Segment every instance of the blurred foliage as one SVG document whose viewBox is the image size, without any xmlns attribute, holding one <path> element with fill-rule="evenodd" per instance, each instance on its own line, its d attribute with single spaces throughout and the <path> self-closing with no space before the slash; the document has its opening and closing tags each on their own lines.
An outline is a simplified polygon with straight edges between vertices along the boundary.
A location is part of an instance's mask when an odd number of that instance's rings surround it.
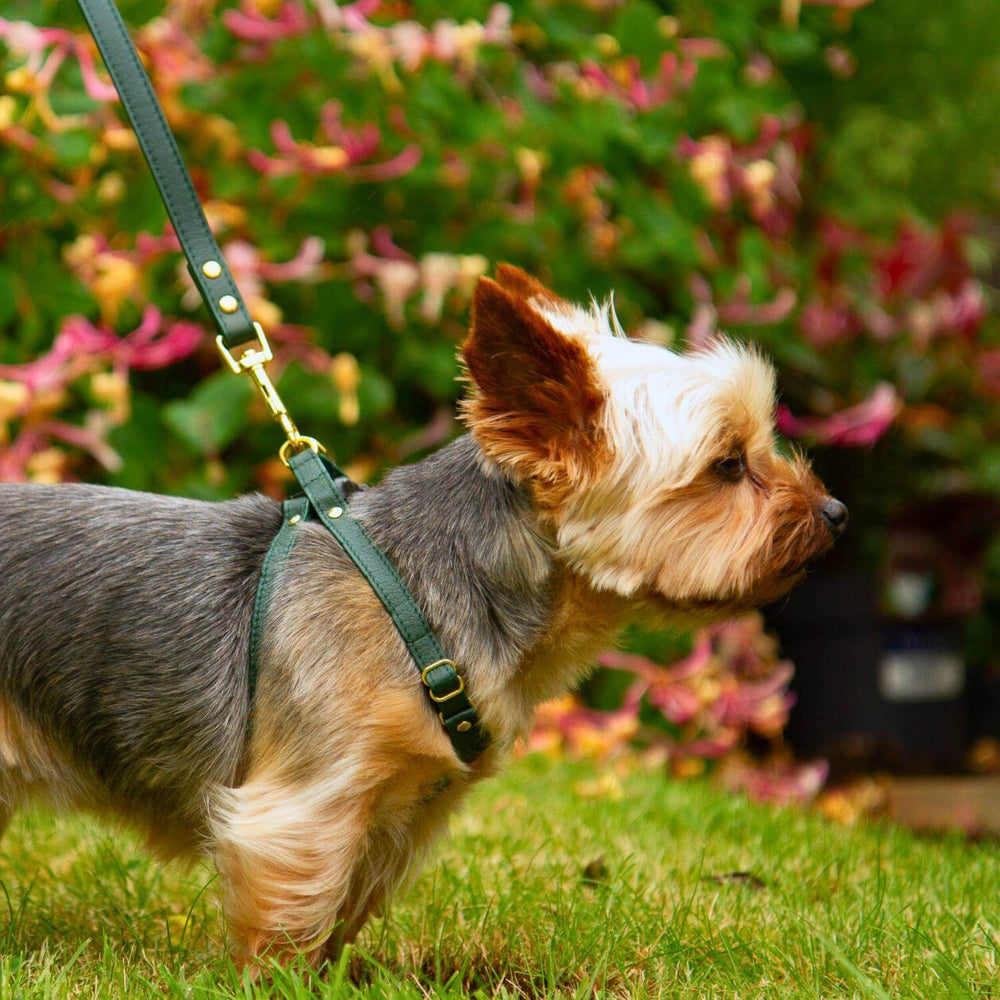
<svg viewBox="0 0 1000 1000">
<path fill-rule="evenodd" d="M 912 499 L 958 489 L 1000 491 L 1000 337 L 994 315 L 1000 115 L 1000 7 L 988 0 L 932 3 L 774 0 L 520 0 L 514 3 L 243 0 L 239 7 L 205 0 L 130 0 L 121 4 L 238 282 L 277 349 L 281 387 L 304 430 L 320 437 L 359 478 L 424 453 L 455 434 L 456 354 L 474 281 L 498 259 L 520 263 L 571 299 L 614 292 L 625 328 L 662 343 L 704 343 L 718 331 L 759 340 L 778 363 L 783 393 L 782 430 L 815 446 L 821 469 L 854 507 L 856 555 L 878 557 L 886 519 Z M 201 310 L 144 162 L 112 96 L 73 0 L 8 0 L 0 27 L 0 479 L 75 478 L 215 498 L 254 486 L 280 495 L 286 475 L 273 456 L 280 437 L 244 383 L 221 372 Z"/>
<path fill-rule="evenodd" d="M 987 229 L 953 215 L 960 206 L 988 220 L 995 204 L 1000 61 L 992 44 L 1000 12 L 984 0 L 920 6 L 752 2 L 531 2 L 503 5 L 247 0 L 238 8 L 195 0 L 162 3 L 122 3 L 213 222 L 255 311 L 279 349 L 284 385 L 302 422 L 364 475 L 429 447 L 449 432 L 446 411 L 457 392 L 454 352 L 474 278 L 494 260 L 510 259 L 537 273 L 570 298 L 614 292 L 627 327 L 658 339 L 703 341 L 717 329 L 761 340 L 778 361 L 791 410 L 825 420 L 890 383 L 904 406 L 887 451 L 920 458 L 919 482 L 882 483 L 883 504 L 960 472 L 981 486 L 1000 487 L 1000 444 L 992 443 L 998 363 L 982 283 L 993 263 Z M 42 356 L 69 315 L 82 313 L 102 330 L 129 331 L 152 301 L 170 318 L 203 320 L 142 157 L 110 98 L 72 0 L 16 0 L 4 10 L 0 262 L 0 363 L 19 364 Z M 222 496 L 254 484 L 279 489 L 269 456 L 278 438 L 241 384 L 219 376 L 207 330 L 200 346 L 152 375 L 98 350 L 91 366 L 22 399 L 23 370 L 5 368 L 5 438 L 43 427 L 2 471 L 11 479 L 47 452 L 41 475 L 79 475 L 163 490 Z M 49 434 L 54 417 L 88 425 L 124 461 Z M 862 444 L 872 444 L 900 409 L 885 397 L 880 411 L 861 410 Z M 785 426 L 819 443 L 844 444 L 824 423 Z M 99 398 L 80 379 L 109 369 L 122 378 Z"/>
</svg>

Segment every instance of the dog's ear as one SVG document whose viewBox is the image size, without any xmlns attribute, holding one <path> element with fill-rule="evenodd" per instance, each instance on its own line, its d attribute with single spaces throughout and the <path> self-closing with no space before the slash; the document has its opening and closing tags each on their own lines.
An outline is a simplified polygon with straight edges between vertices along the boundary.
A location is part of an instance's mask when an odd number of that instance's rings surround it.
<svg viewBox="0 0 1000 1000">
<path fill-rule="evenodd" d="M 596 367 L 583 342 L 560 333 L 530 306 L 525 298 L 489 279 L 481 277 L 473 296 L 471 332 L 461 351 L 475 391 L 463 406 L 469 425 L 484 452 L 520 475 L 551 481 L 578 477 L 591 467 L 597 451 L 595 437 L 604 397 Z"/>
<path fill-rule="evenodd" d="M 558 296 L 535 278 L 519 267 L 506 263 L 499 263 L 496 267 L 496 282 L 505 290 L 527 300 L 535 299 L 541 302 L 566 308 L 572 308 L 571 304 Z"/>
</svg>

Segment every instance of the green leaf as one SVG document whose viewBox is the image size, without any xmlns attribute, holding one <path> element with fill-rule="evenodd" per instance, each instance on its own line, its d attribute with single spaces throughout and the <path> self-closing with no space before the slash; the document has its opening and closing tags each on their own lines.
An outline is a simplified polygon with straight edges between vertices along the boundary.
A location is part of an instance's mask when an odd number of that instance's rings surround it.
<svg viewBox="0 0 1000 1000">
<path fill-rule="evenodd" d="M 53 135 L 51 139 L 51 143 L 58 159 L 64 166 L 82 166 L 88 162 L 93 144 L 91 136 L 81 131 L 72 131 Z"/>
<path fill-rule="evenodd" d="M 610 33 L 618 40 L 624 54 L 639 56 L 643 69 L 647 72 L 655 68 L 665 47 L 663 38 L 657 25 L 662 12 L 655 6 L 642 0 L 632 0 L 622 6 L 619 14 L 613 23 Z"/>
<path fill-rule="evenodd" d="M 122 459 L 122 468 L 108 475 L 109 484 L 129 489 L 148 490 L 156 488 L 164 472 L 167 436 L 158 402 L 155 398 L 143 393 L 133 392 L 131 402 L 131 416 L 127 423 L 109 432 L 109 442 Z"/>
<path fill-rule="evenodd" d="M 0 265 L 0 327 L 14 316 L 16 309 L 16 302 L 13 284 L 14 276 L 8 268 Z"/>
<path fill-rule="evenodd" d="M 203 381 L 187 399 L 171 402 L 164 409 L 164 421 L 190 448 L 203 455 L 216 455 L 237 438 L 247 424 L 247 410 L 254 391 L 248 380 L 238 377 L 227 371 L 218 373 Z"/>
</svg>

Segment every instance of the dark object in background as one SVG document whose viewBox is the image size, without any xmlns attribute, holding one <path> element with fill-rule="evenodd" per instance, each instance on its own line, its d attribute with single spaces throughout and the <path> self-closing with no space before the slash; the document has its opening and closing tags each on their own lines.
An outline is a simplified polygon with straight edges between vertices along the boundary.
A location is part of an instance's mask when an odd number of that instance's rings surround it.
<svg viewBox="0 0 1000 1000">
<path fill-rule="evenodd" d="M 792 687 L 797 700 L 787 729 L 788 739 L 798 754 L 827 756 L 833 778 L 878 769 L 897 771 L 953 770 L 960 764 L 968 736 L 963 662 L 954 630 L 934 625 L 890 626 L 880 612 L 878 578 L 858 570 L 816 572 L 781 605 L 768 613 L 769 622 L 778 632 L 782 653 L 797 665 Z"/>
<path fill-rule="evenodd" d="M 994 498 L 975 494 L 952 494 L 909 508 L 887 531 L 887 566 L 882 576 L 861 569 L 821 567 L 781 605 L 767 611 L 768 622 L 778 631 L 782 652 L 797 665 L 792 687 L 797 699 L 787 732 L 793 748 L 802 755 L 822 754 L 830 760 L 833 777 L 881 768 L 899 773 L 959 770 L 972 735 L 969 687 L 962 638 L 963 624 L 981 608 L 980 576 L 983 549 L 1000 522 L 1000 506 Z"/>
</svg>

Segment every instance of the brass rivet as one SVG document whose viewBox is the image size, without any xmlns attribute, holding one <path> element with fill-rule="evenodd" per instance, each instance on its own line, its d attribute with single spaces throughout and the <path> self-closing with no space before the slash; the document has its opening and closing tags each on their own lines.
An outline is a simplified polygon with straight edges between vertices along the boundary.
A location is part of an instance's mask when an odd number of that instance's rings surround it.
<svg viewBox="0 0 1000 1000">
<path fill-rule="evenodd" d="M 297 524 L 301 521 L 301 516 L 297 514 L 291 517 L 288 522 L 289 526 L 293 526 Z"/>
<path fill-rule="evenodd" d="M 211 279 L 218 278 L 222 273 L 222 268 L 220 262 L 213 260 L 207 260 L 202 266 L 202 271 L 205 276 Z"/>
<path fill-rule="evenodd" d="M 473 727 L 469 721 L 462 721 L 457 725 L 456 729 L 460 732 L 464 732 L 468 731 Z"/>
<path fill-rule="evenodd" d="M 235 313 L 238 308 L 238 301 L 233 295 L 225 295 L 220 298 L 218 304 L 223 313 L 230 314 Z"/>
<path fill-rule="evenodd" d="M 343 514 L 343 510 L 340 506 L 336 506 L 328 509 L 328 516 L 333 519 L 339 518 Z"/>
</svg>

